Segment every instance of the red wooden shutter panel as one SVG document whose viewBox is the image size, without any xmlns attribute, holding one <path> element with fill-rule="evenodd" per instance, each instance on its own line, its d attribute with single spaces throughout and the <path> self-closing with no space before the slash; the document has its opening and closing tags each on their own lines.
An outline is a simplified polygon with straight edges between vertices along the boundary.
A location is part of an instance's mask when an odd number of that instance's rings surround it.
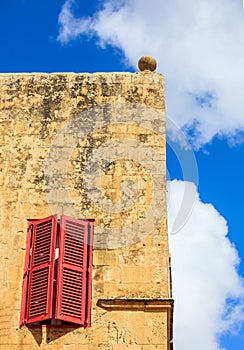
<svg viewBox="0 0 244 350">
<path fill-rule="evenodd" d="M 60 235 L 59 258 L 58 268 L 57 287 L 56 310 L 55 318 L 61 320 L 86 326 L 87 312 L 87 295 L 88 291 L 87 286 L 87 260 L 88 256 L 89 222 L 86 220 L 78 220 L 62 215 L 60 223 Z"/>
<path fill-rule="evenodd" d="M 54 270 L 57 224 L 57 215 L 51 216 L 41 220 L 34 220 L 29 222 L 32 226 L 32 237 L 29 251 L 30 255 L 29 272 L 28 277 L 26 303 L 27 310 L 26 311 L 26 324 L 41 321 L 52 317 L 52 304 L 53 292 Z"/>
<path fill-rule="evenodd" d="M 30 222 L 28 222 L 27 236 L 26 239 L 26 247 L 25 260 L 24 271 L 22 289 L 22 298 L 20 314 L 20 327 L 24 325 L 26 322 L 26 309 L 28 285 L 28 275 L 30 263 L 30 252 L 31 244 L 32 232 L 32 228 L 33 224 Z"/>
</svg>

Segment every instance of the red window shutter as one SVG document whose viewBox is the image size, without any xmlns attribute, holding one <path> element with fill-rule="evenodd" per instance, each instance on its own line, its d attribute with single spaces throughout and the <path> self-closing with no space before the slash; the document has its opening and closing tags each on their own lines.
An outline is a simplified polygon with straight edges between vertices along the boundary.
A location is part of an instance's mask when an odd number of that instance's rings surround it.
<svg viewBox="0 0 244 350">
<path fill-rule="evenodd" d="M 55 251 L 56 243 L 57 221 L 57 215 L 51 216 L 41 220 L 37 220 L 29 221 L 29 228 L 31 225 L 31 236 L 29 253 L 29 258 L 26 256 L 26 263 L 29 259 L 26 303 L 26 319 L 25 323 L 28 324 L 52 318 L 52 307 L 53 291 L 54 273 Z"/>
<path fill-rule="evenodd" d="M 80 220 L 71 218 L 63 215 L 60 222 L 60 236 L 59 257 L 57 283 L 56 311 L 55 318 L 61 320 L 81 325 L 87 326 L 87 301 L 90 291 L 87 284 L 89 277 L 88 268 L 90 252 L 90 247 L 88 244 L 90 239 L 90 222 L 87 220 Z"/>
<path fill-rule="evenodd" d="M 25 260 L 24 271 L 22 289 L 22 300 L 20 314 L 20 327 L 24 325 L 26 322 L 26 308 L 28 284 L 28 275 L 30 263 L 30 250 L 32 234 L 32 226 L 33 226 L 31 222 L 28 222 L 27 236 L 26 239 L 26 249 Z"/>
</svg>

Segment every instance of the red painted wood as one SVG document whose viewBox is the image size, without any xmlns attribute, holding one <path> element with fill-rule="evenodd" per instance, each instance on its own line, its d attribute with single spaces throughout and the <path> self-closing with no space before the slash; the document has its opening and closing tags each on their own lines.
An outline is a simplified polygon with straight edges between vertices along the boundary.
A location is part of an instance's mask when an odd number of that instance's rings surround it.
<svg viewBox="0 0 244 350">
<path fill-rule="evenodd" d="M 64 321 L 86 326 L 87 310 L 87 261 L 88 257 L 89 221 L 76 219 L 62 215 L 60 222 L 60 236 L 59 257 L 57 283 L 57 292 L 55 318 Z"/>
<path fill-rule="evenodd" d="M 56 300 L 55 319 L 73 323 L 86 327 L 90 327 L 91 323 L 92 277 L 92 248 L 93 242 L 94 220 L 80 220 L 65 216 L 61 216 L 59 236 L 59 252 L 57 282 L 57 290 L 55 294 L 53 289 L 54 281 L 55 252 L 57 233 L 57 215 L 40 220 L 34 219 L 28 221 L 28 229 L 26 245 L 26 252 L 22 293 L 22 301 L 20 317 L 20 326 L 27 325 L 53 318 L 53 295 L 56 295 Z"/>
<path fill-rule="evenodd" d="M 54 271 L 55 253 L 57 224 L 57 215 L 38 220 L 30 220 L 28 224 L 31 229 L 31 239 L 28 239 L 27 246 L 26 257 L 25 274 L 27 269 L 27 281 L 24 282 L 23 299 L 26 294 L 26 304 L 21 306 L 26 309 L 25 314 L 25 324 L 28 324 L 52 318 L 52 303 L 53 293 Z"/>
<path fill-rule="evenodd" d="M 24 271 L 22 287 L 22 300 L 20 314 L 20 327 L 24 325 L 26 322 L 26 304 L 27 300 L 28 274 L 30 263 L 30 251 L 32 232 L 32 228 L 33 224 L 30 222 L 28 222 L 28 226 L 26 240 L 26 251 L 25 258 Z"/>
</svg>

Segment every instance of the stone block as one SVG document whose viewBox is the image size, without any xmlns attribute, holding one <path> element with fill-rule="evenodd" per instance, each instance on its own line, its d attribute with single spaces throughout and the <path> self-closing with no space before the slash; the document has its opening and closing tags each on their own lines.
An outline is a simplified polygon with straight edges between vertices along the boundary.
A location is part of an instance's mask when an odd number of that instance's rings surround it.
<svg viewBox="0 0 244 350">
<path fill-rule="evenodd" d="M 124 267 L 122 270 L 122 282 L 127 284 L 130 283 L 140 283 L 144 284 L 146 283 L 150 283 L 152 276 L 152 267 L 148 266 L 144 265 L 146 266 L 140 267 L 136 266 L 132 267 Z"/>
<path fill-rule="evenodd" d="M 116 266 L 117 264 L 118 258 L 115 252 L 111 250 L 94 250 L 93 255 L 93 265 L 96 266 L 105 266 L 107 265 L 112 266 Z"/>
</svg>

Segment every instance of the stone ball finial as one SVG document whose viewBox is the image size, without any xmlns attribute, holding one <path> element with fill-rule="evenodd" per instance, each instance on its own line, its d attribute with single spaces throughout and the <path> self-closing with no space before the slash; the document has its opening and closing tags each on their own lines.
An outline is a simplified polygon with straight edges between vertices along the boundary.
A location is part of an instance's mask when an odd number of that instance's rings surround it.
<svg viewBox="0 0 244 350">
<path fill-rule="evenodd" d="M 142 71 L 148 70 L 154 72 L 157 66 L 157 63 L 154 57 L 150 56 L 143 56 L 139 59 L 138 64 L 138 66 L 141 72 Z"/>
</svg>

